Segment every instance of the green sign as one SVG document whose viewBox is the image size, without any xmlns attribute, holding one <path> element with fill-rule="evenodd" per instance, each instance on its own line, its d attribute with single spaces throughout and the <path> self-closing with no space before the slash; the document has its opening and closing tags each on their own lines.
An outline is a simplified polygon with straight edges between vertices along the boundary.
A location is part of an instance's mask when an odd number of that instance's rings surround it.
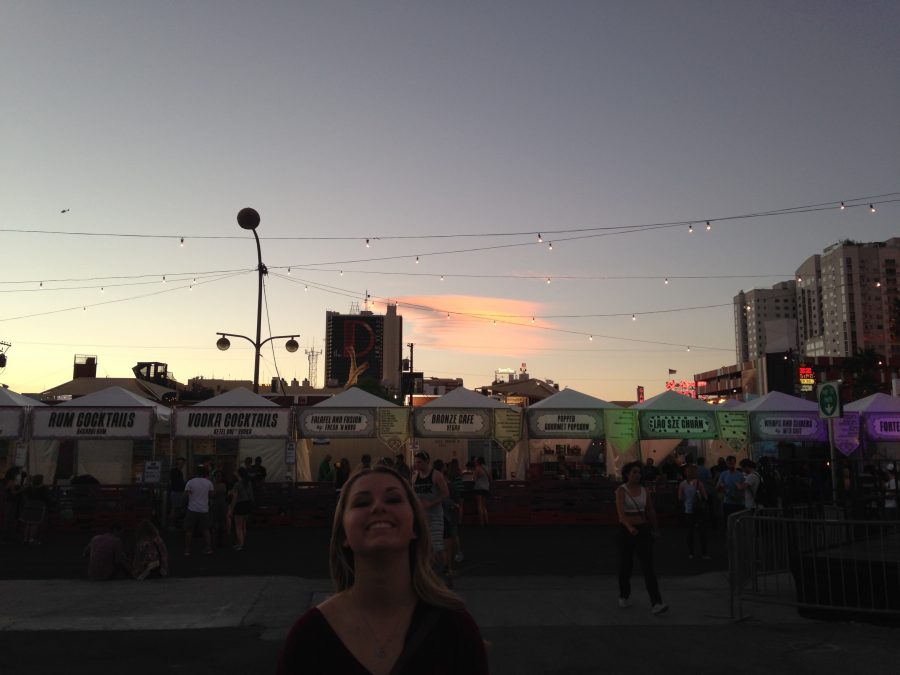
<svg viewBox="0 0 900 675">
<path fill-rule="evenodd" d="M 744 449 L 748 443 L 749 423 L 749 417 L 748 412 L 738 411 L 716 410 L 716 417 L 719 429 L 720 439 L 726 443 L 733 450 L 738 451 Z"/>
<path fill-rule="evenodd" d="M 824 419 L 833 418 L 838 418 L 842 416 L 839 392 L 839 386 L 837 382 L 829 382 L 818 385 L 817 395 L 819 408 L 819 416 Z"/>
<path fill-rule="evenodd" d="M 708 439 L 717 437 L 717 429 L 713 411 L 683 412 L 678 411 L 666 412 L 647 411 L 643 410 L 639 414 L 641 439 L 659 439 L 663 438 L 676 439 Z"/>
<path fill-rule="evenodd" d="M 603 413 L 607 444 L 617 453 L 622 454 L 635 451 L 639 442 L 638 411 L 625 409 L 604 409 Z"/>
</svg>

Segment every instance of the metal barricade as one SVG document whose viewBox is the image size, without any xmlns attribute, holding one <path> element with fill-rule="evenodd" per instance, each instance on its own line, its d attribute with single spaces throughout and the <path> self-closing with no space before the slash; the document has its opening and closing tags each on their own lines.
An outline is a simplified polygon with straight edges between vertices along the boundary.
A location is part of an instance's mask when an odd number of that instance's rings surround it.
<svg viewBox="0 0 900 675">
<path fill-rule="evenodd" d="M 814 507 L 788 517 L 773 512 L 776 510 L 745 511 L 731 515 L 728 525 L 728 550 L 732 618 L 744 619 L 743 602 L 748 601 L 796 606 L 801 613 L 840 616 L 882 615 L 900 619 L 900 521 L 845 520 L 842 511 Z"/>
</svg>

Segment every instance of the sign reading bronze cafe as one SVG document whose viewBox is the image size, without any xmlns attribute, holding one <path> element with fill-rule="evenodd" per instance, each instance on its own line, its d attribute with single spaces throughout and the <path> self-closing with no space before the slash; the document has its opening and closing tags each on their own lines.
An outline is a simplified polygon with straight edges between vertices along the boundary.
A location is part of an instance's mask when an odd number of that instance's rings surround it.
<svg viewBox="0 0 900 675">
<path fill-rule="evenodd" d="M 456 436 L 475 437 L 489 437 L 491 430 L 491 413 L 489 409 L 458 408 L 438 408 L 432 409 L 425 407 L 416 410 L 414 414 L 415 434 L 424 437 L 452 437 Z"/>
</svg>

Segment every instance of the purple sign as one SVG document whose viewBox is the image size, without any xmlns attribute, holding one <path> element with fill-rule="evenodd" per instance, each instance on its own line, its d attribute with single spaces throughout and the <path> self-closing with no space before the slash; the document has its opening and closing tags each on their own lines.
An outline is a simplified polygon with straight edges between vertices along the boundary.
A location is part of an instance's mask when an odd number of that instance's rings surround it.
<svg viewBox="0 0 900 675">
<path fill-rule="evenodd" d="M 866 415 L 866 428 L 869 439 L 879 441 L 900 441 L 900 414 L 896 413 L 872 413 Z"/>
</svg>

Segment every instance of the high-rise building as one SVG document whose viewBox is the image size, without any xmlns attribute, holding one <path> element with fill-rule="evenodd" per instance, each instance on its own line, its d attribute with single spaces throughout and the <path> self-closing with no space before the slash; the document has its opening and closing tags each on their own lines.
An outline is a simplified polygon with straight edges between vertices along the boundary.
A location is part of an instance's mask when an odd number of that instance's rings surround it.
<svg viewBox="0 0 900 675">
<path fill-rule="evenodd" d="M 884 242 L 864 243 L 846 240 L 828 247 L 821 255 L 810 258 L 798 269 L 799 337 L 801 353 L 805 356 L 851 356 L 868 347 L 885 357 L 900 356 L 900 300 L 897 283 L 897 262 L 900 258 L 900 238 L 891 238 Z"/>
<path fill-rule="evenodd" d="M 792 280 L 778 283 L 768 289 L 754 289 L 746 292 L 741 291 L 734 298 L 736 360 L 739 364 L 763 356 L 768 352 L 781 352 L 797 348 L 797 329 L 796 282 Z"/>
<path fill-rule="evenodd" d="M 346 314 L 330 311 L 326 313 L 325 377 L 327 386 L 342 386 L 364 380 L 371 380 L 391 391 L 399 392 L 400 384 L 402 349 L 402 317 L 398 316 L 396 305 L 388 305 L 385 315 L 377 315 L 370 311 Z"/>
</svg>

